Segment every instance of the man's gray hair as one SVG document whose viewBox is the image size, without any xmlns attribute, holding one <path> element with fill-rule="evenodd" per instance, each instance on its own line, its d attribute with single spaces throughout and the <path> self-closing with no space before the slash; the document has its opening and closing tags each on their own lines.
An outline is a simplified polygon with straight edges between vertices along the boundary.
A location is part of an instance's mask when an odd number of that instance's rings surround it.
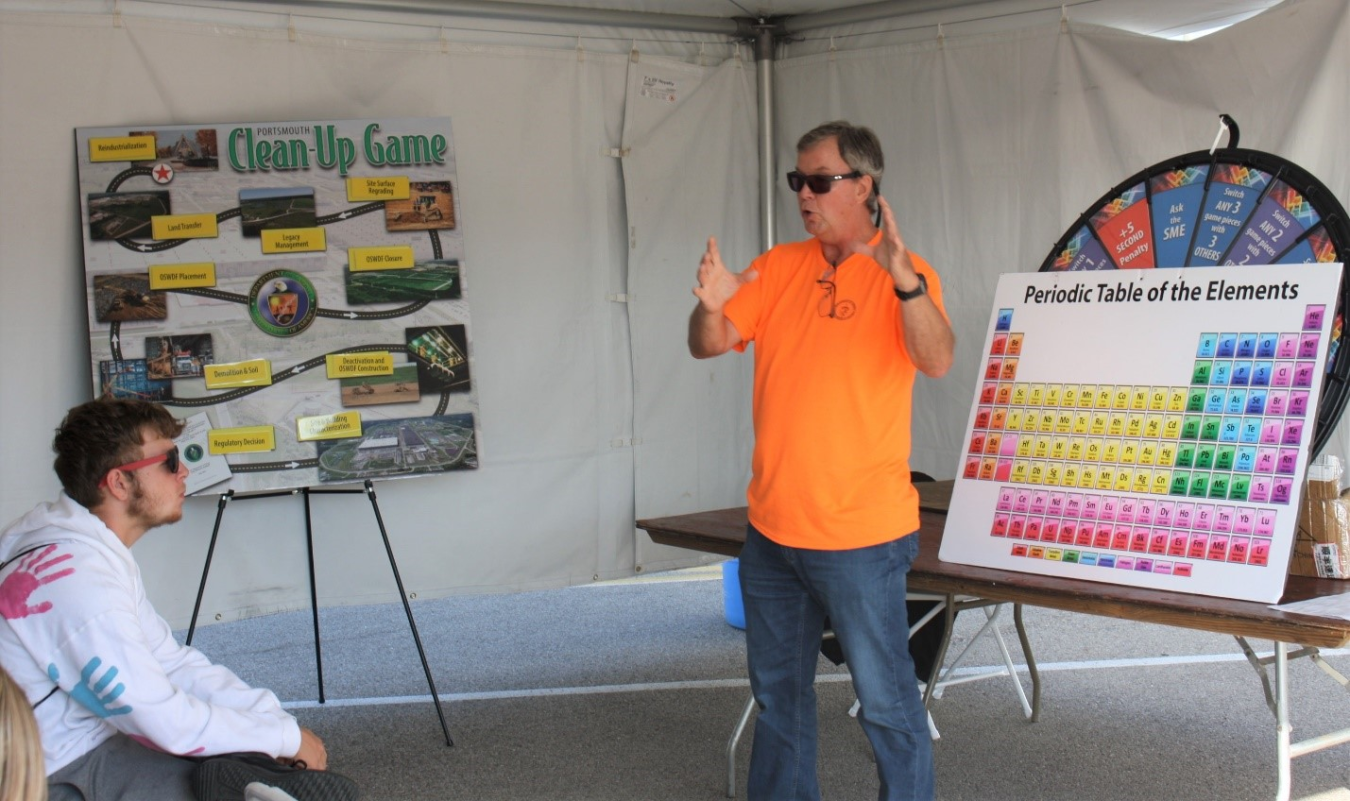
<svg viewBox="0 0 1350 801">
<path fill-rule="evenodd" d="M 884 158 L 881 145 L 877 136 L 870 128 L 854 125 L 842 119 L 822 124 L 803 135 L 796 144 L 798 153 L 808 150 L 828 138 L 835 138 L 841 156 L 850 168 L 873 178 L 872 191 L 867 201 L 869 210 L 875 213 L 877 208 L 877 198 L 884 169 Z"/>
</svg>

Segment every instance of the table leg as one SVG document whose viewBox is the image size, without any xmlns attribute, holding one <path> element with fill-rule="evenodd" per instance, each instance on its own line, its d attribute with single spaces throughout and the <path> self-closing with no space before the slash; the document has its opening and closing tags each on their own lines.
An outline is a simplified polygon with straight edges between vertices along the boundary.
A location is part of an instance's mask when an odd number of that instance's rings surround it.
<svg viewBox="0 0 1350 801">
<path fill-rule="evenodd" d="M 1277 790 L 1276 801 L 1289 801 L 1291 790 L 1291 730 L 1288 714 L 1288 659 L 1287 644 L 1276 640 L 1274 654 L 1276 707 L 1275 713 L 1277 726 Z"/>
</svg>

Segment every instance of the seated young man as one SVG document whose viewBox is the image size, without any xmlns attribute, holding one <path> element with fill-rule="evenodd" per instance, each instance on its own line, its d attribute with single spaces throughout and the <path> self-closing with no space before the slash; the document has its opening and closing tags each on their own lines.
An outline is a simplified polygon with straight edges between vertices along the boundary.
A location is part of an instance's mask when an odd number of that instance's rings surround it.
<svg viewBox="0 0 1350 801">
<path fill-rule="evenodd" d="M 168 623 L 150 605 L 131 548 L 148 530 L 181 519 L 187 472 L 173 441 L 183 425 L 159 405 L 139 401 L 96 400 L 70 410 L 54 437 L 55 469 L 64 490 L 54 502 L 41 504 L 0 534 L 0 662 L 22 688 L 36 717 L 44 751 L 51 800 L 239 801 L 251 785 L 250 798 L 355 799 L 356 788 L 347 778 L 328 772 L 325 744 L 284 710 L 273 692 L 248 686 L 232 672 L 175 641 Z M 239 752 L 261 753 L 281 760 L 206 760 L 202 757 Z"/>
</svg>

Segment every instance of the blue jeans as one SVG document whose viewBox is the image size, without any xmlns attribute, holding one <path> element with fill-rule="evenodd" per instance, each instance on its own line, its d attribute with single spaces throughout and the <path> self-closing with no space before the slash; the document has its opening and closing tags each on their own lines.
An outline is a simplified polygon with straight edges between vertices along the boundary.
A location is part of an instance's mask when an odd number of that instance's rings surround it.
<svg viewBox="0 0 1350 801">
<path fill-rule="evenodd" d="M 746 634 L 751 688 L 760 710 L 755 726 L 747 792 L 750 801 L 818 801 L 820 794 L 817 773 L 817 715 L 814 682 L 822 634 L 827 616 L 842 648 L 862 708 L 858 717 L 876 756 L 882 801 L 930 801 L 934 795 L 934 772 L 931 739 L 908 644 L 905 579 L 918 550 L 918 533 L 874 546 L 843 551 L 806 550 L 777 545 L 751 526 L 740 556 L 739 574 L 746 616 Z"/>
</svg>

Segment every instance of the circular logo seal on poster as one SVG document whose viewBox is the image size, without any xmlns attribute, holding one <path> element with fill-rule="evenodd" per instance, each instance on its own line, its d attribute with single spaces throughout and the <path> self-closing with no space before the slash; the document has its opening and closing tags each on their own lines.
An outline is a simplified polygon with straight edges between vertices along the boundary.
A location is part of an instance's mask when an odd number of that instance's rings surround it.
<svg viewBox="0 0 1350 801">
<path fill-rule="evenodd" d="M 190 464 L 194 464 L 201 461 L 205 454 L 204 450 L 200 444 L 194 443 L 187 446 L 183 452 L 184 459 Z"/>
<path fill-rule="evenodd" d="M 317 297 L 312 283 L 299 272 L 282 269 L 269 272 L 256 279 L 250 291 L 250 314 L 254 323 L 267 334 L 278 337 L 294 336 L 307 328 L 315 319 L 317 308 Z"/>
</svg>

